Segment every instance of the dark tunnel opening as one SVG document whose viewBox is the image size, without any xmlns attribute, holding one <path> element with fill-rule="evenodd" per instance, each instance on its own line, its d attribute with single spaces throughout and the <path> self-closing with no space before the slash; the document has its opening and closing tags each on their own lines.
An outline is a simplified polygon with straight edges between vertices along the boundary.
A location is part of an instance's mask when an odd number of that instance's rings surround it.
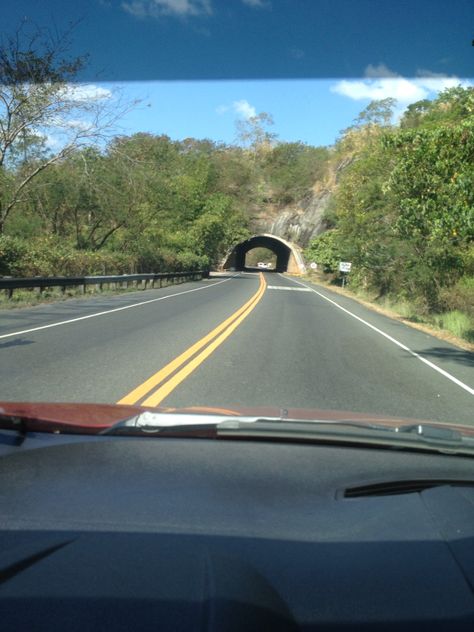
<svg viewBox="0 0 474 632">
<path fill-rule="evenodd" d="M 291 248 L 277 238 L 265 235 L 257 235 L 235 246 L 227 258 L 224 264 L 224 269 L 234 269 L 238 271 L 254 271 L 259 268 L 255 265 L 250 266 L 246 265 L 246 258 L 248 253 L 255 248 L 264 248 L 273 252 L 276 257 L 276 263 L 268 271 L 277 272 L 287 272 L 291 254 Z"/>
</svg>

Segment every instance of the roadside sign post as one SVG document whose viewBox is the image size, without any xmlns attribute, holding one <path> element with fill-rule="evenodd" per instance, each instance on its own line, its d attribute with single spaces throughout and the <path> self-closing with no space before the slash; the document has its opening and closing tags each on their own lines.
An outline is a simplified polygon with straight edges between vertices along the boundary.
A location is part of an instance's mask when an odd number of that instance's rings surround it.
<svg viewBox="0 0 474 632">
<path fill-rule="evenodd" d="M 351 270 L 352 263 L 350 262 L 345 262 L 341 261 L 340 263 L 339 261 L 339 270 L 342 274 L 342 286 L 344 289 L 346 282 L 346 276 Z"/>
</svg>

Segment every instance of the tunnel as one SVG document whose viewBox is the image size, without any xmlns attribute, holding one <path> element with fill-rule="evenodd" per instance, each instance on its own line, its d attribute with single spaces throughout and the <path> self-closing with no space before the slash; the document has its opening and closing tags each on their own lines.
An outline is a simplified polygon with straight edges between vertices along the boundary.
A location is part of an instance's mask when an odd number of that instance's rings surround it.
<svg viewBox="0 0 474 632">
<path fill-rule="evenodd" d="M 245 241 L 238 244 L 229 252 L 223 264 L 223 269 L 244 270 L 250 270 L 246 266 L 245 261 L 247 253 L 254 248 L 265 248 L 272 251 L 276 256 L 276 265 L 274 270 L 278 272 L 288 272 L 296 274 L 301 274 L 305 272 L 305 267 L 300 250 L 297 246 L 279 237 L 268 234 L 260 234 L 251 237 Z"/>
</svg>

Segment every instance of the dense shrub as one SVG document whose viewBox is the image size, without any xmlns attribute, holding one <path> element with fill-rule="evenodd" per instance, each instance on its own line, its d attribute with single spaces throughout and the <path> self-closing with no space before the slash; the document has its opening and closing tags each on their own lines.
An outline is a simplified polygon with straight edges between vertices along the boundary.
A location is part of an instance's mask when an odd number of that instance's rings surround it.
<svg viewBox="0 0 474 632">
<path fill-rule="evenodd" d="M 474 315 L 474 277 L 464 277 L 453 286 L 448 288 L 443 288 L 440 293 L 440 300 L 442 311 L 454 311 L 456 310 L 468 313 Z"/>
<path fill-rule="evenodd" d="M 41 238 L 34 241 L 24 241 L 16 237 L 2 236 L 0 240 L 0 275 L 5 276 L 25 277 L 38 276 L 67 276 L 133 273 L 137 267 L 137 263 L 134 257 L 120 252 L 74 250 L 72 246 L 60 243 L 52 238 Z"/>
</svg>

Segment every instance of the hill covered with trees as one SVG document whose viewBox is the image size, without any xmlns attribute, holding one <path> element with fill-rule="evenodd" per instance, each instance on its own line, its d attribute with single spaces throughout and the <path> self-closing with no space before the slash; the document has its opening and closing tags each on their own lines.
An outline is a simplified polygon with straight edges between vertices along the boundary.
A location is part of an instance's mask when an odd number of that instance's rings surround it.
<svg viewBox="0 0 474 632">
<path fill-rule="evenodd" d="M 334 159 L 351 161 L 343 171 L 326 214 L 329 230 L 312 242 L 306 253 L 307 257 L 320 262 L 328 273 L 336 273 L 338 260 L 352 261 L 351 284 L 397 300 L 410 302 L 420 315 L 457 310 L 473 318 L 474 309 L 474 89 L 458 87 L 445 90 L 433 101 L 424 100 L 408 106 L 397 126 L 390 125 L 393 100 L 371 103 L 352 127 L 344 131 L 334 149 Z"/>
<path fill-rule="evenodd" d="M 302 208 L 317 193 L 324 202 L 323 233 L 306 248 L 306 259 L 315 261 L 335 279 L 339 260 L 352 261 L 351 285 L 399 301 L 409 301 L 420 315 L 459 311 L 472 321 L 474 308 L 474 88 L 460 87 L 445 90 L 433 101 L 424 100 L 410 105 L 397 123 L 393 125 L 394 100 L 373 101 L 331 147 L 314 147 L 301 143 L 279 142 L 272 132 L 272 117 L 264 112 L 239 122 L 236 144 L 228 145 L 194 137 L 177 141 L 166 136 L 143 133 L 126 136 L 114 133 L 114 124 L 131 104 L 105 98 L 71 82 L 84 60 L 64 61 L 62 41 L 43 40 L 35 33 L 23 49 L 18 48 L 18 38 L 9 40 L 0 50 L 0 274 L 14 276 L 96 274 L 192 269 L 217 266 L 230 247 L 247 237 L 263 217 L 278 218 Z"/>
</svg>

